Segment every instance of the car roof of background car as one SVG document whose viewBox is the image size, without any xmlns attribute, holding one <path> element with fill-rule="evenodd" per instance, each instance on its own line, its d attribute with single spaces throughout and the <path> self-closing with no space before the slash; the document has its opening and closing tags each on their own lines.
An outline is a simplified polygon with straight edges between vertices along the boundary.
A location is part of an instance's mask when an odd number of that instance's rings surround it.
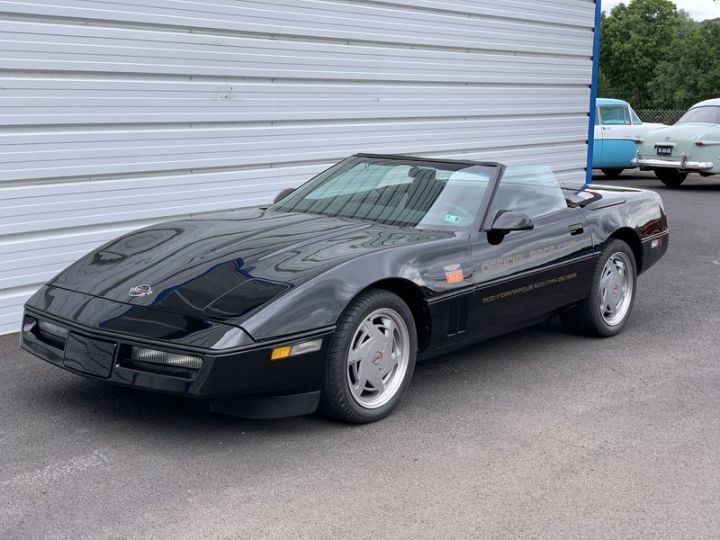
<svg viewBox="0 0 720 540">
<path fill-rule="evenodd" d="M 693 109 L 698 107 L 705 106 L 720 106 L 720 98 L 713 98 L 715 99 L 711 99 L 701 102 L 697 104 L 692 107 Z"/>
<path fill-rule="evenodd" d="M 430 158 L 417 156 L 388 154 L 380 154 L 360 153 L 355 155 L 352 157 L 379 159 L 398 160 L 409 160 L 430 163 L 439 163 L 464 165 L 473 166 L 481 166 L 501 168 L 506 168 L 504 164 L 497 162 L 491 162 L 468 160 L 461 160 L 441 158 Z"/>
<path fill-rule="evenodd" d="M 600 105 L 625 105 L 629 103 L 623 100 L 611 98 L 597 98 L 597 104 Z"/>
</svg>

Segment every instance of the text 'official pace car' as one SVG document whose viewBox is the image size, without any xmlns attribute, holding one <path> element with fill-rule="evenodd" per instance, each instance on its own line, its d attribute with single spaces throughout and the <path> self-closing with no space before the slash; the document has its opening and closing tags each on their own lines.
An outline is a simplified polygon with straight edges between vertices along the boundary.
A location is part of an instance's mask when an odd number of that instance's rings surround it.
<svg viewBox="0 0 720 540">
<path fill-rule="evenodd" d="M 213 411 L 256 417 L 308 414 L 318 409 L 347 422 L 368 422 L 384 417 L 395 408 L 411 380 L 416 360 L 436 355 L 559 315 L 570 329 L 596 336 L 613 336 L 625 326 L 635 299 L 637 275 L 654 265 L 667 250 L 669 235 L 663 204 L 657 194 L 634 189 L 595 187 L 579 190 L 561 188 L 547 168 L 506 169 L 502 164 L 359 154 L 336 165 L 295 190 L 286 190 L 269 206 L 164 223 L 126 234 L 80 259 L 39 290 L 26 304 L 21 338 L 24 349 L 57 366 L 85 376 L 127 386 L 203 399 Z"/>
</svg>

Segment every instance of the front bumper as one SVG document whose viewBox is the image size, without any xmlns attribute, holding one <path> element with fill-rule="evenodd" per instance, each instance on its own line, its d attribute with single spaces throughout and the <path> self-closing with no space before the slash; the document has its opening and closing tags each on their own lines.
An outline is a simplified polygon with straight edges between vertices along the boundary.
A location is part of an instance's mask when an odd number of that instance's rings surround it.
<svg viewBox="0 0 720 540">
<path fill-rule="evenodd" d="M 163 340 L 155 342 L 84 326 L 26 306 L 21 335 L 21 348 L 56 366 L 76 374 L 124 386 L 204 400 L 213 411 L 247 417 L 262 418 L 311 414 L 318 407 L 322 374 L 333 331 L 325 329 L 284 340 L 257 343 L 227 351 L 172 346 Z M 202 366 L 194 372 L 141 364 L 131 361 L 129 351 L 134 346 L 201 358 Z M 278 346 L 311 340 L 322 339 L 321 350 L 275 361 L 271 359 L 272 350 Z M 67 330 L 68 336 L 64 341 L 50 340 L 39 330 L 40 321 L 48 322 Z"/>
<path fill-rule="evenodd" d="M 713 162 L 695 161 L 688 160 L 687 156 L 683 156 L 681 160 L 667 160 L 643 158 L 640 154 L 634 161 L 634 163 L 641 168 L 653 169 L 658 168 L 665 168 L 691 172 L 695 171 L 700 172 L 706 172 L 712 170 L 715 166 Z"/>
</svg>

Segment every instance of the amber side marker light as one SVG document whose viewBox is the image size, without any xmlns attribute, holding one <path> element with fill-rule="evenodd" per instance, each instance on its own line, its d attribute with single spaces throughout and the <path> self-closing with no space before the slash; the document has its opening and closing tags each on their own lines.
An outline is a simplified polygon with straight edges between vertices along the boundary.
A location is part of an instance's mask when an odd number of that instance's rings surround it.
<svg viewBox="0 0 720 540">
<path fill-rule="evenodd" d="M 290 357 L 318 351 L 322 348 L 322 339 L 313 340 L 284 346 L 273 349 L 271 353 L 271 361 L 276 361 L 285 359 Z"/>
</svg>

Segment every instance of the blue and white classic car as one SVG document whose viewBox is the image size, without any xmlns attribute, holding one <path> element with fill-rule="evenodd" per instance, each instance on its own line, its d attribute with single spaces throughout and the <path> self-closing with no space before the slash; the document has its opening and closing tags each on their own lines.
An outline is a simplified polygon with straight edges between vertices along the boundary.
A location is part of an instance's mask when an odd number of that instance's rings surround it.
<svg viewBox="0 0 720 540">
<path fill-rule="evenodd" d="M 690 172 L 696 172 L 703 176 L 711 176 L 720 173 L 720 99 L 712 99 L 695 105 L 673 126 L 663 128 L 646 133 L 644 140 L 638 141 L 637 156 L 637 163 L 643 170 L 653 170 L 656 176 L 667 186 L 676 187 L 683 183 Z"/>
<path fill-rule="evenodd" d="M 634 161 L 636 157 L 636 143 L 649 131 L 664 127 L 664 124 L 643 123 L 630 105 L 624 101 L 615 99 L 597 98 L 597 104 L 594 139 L 593 169 L 601 169 L 606 176 L 618 176 L 626 169 L 632 169 L 638 166 Z"/>
</svg>

